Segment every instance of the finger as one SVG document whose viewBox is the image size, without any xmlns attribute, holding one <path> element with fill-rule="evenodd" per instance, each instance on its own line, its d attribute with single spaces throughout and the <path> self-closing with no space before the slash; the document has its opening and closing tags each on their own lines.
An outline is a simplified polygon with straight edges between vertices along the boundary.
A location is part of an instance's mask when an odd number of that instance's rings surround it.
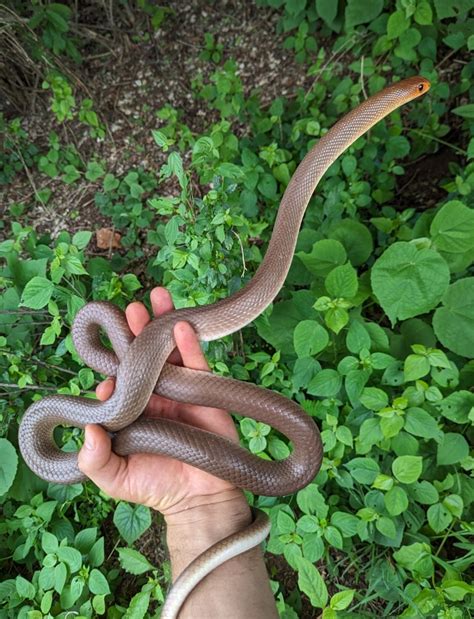
<svg viewBox="0 0 474 619">
<path fill-rule="evenodd" d="M 137 302 L 133 302 L 127 306 L 126 311 L 126 317 L 130 328 L 133 334 L 137 336 L 144 328 L 150 321 L 150 317 L 148 312 L 146 308 L 143 303 Z"/>
<path fill-rule="evenodd" d="M 85 428 L 85 442 L 78 454 L 78 465 L 80 470 L 102 489 L 109 494 L 112 494 L 112 488 L 116 487 L 118 482 L 122 478 L 125 466 L 125 461 L 114 453 L 111 449 L 111 439 L 105 430 L 101 427 L 97 425 L 87 425 Z"/>
<path fill-rule="evenodd" d="M 150 297 L 154 316 L 157 317 L 174 309 L 174 305 L 170 294 L 165 287 L 156 287 L 151 291 Z M 177 365 L 182 365 L 182 360 L 178 350 L 175 349 L 168 358 L 168 362 Z"/>
<path fill-rule="evenodd" d="M 153 314 L 156 317 L 165 313 L 173 310 L 174 308 L 173 302 L 170 294 L 165 287 L 157 287 L 152 290 L 150 294 L 150 298 L 152 306 Z"/>
<path fill-rule="evenodd" d="M 96 389 L 96 393 L 97 397 L 100 401 L 104 401 L 111 397 L 115 387 L 115 381 L 111 378 L 107 378 L 107 379 L 98 384 Z"/>
<path fill-rule="evenodd" d="M 174 334 L 177 347 L 181 355 L 184 366 L 193 369 L 209 371 L 209 367 L 201 349 L 199 341 L 195 333 L 190 324 L 180 320 L 174 327 Z"/>
</svg>

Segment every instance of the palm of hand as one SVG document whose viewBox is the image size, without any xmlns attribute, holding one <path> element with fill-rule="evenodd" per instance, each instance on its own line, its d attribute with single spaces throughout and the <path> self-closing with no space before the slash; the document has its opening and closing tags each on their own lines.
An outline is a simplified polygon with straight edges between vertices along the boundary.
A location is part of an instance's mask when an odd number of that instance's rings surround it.
<svg viewBox="0 0 474 619">
<path fill-rule="evenodd" d="M 111 443 L 106 431 L 95 425 L 86 427 L 86 443 L 79 455 L 79 468 L 105 492 L 113 497 L 153 507 L 165 515 L 178 507 L 180 503 L 199 495 L 211 495 L 233 488 L 232 484 L 172 458 L 151 454 L 135 454 L 125 457 L 119 457 L 111 451 Z M 230 415 L 223 410 L 175 402 L 153 394 L 145 411 L 146 416 L 156 418 L 163 417 L 192 425 L 237 440 L 237 434 Z M 169 358 L 169 362 L 195 369 L 209 370 L 196 336 L 189 324 L 180 321 L 175 327 L 174 332 L 177 348 Z M 143 304 L 136 302 L 127 307 L 126 314 L 130 328 L 136 337 L 151 319 Z M 170 294 L 163 288 L 155 288 L 150 295 L 155 318 L 173 309 Z M 97 386 L 97 397 L 102 400 L 109 398 L 114 388 L 114 379 L 107 379 Z M 93 443 L 94 449 L 87 449 L 87 443 Z"/>
</svg>

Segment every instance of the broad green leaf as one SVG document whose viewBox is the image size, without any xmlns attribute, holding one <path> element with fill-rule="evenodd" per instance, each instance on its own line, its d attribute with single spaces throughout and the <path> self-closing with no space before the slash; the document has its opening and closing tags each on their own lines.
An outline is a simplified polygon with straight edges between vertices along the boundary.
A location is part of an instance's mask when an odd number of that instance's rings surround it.
<svg viewBox="0 0 474 619">
<path fill-rule="evenodd" d="M 424 504 L 430 505 L 436 503 L 439 499 L 439 495 L 437 489 L 429 482 L 425 480 L 416 483 L 410 488 L 410 492 L 417 502 Z"/>
<path fill-rule="evenodd" d="M 373 243 L 372 236 L 368 228 L 363 224 L 358 221 L 351 219 L 345 219 L 338 222 L 332 226 L 329 232 L 329 238 L 339 241 L 344 247 L 347 253 L 347 257 L 353 266 L 363 265 L 373 252 Z"/>
<path fill-rule="evenodd" d="M 338 7 L 336 3 L 332 0 L 316 0 L 316 9 L 319 15 L 326 23 L 330 28 L 336 16 Z"/>
<path fill-rule="evenodd" d="M 418 456 L 405 455 L 396 458 L 392 464 L 392 471 L 394 475 L 401 483 L 410 484 L 415 482 L 421 474 L 422 470 L 422 458 Z"/>
<path fill-rule="evenodd" d="M 87 170 L 85 174 L 86 179 L 93 182 L 104 175 L 105 171 L 103 167 L 97 162 L 92 161 L 87 164 Z"/>
<path fill-rule="evenodd" d="M 461 201 L 453 200 L 448 202 L 438 211 L 431 224 L 430 231 L 434 245 L 438 249 L 445 252 L 456 253 L 463 253 L 472 249 L 474 245 L 474 210 L 465 206 Z"/>
<path fill-rule="evenodd" d="M 322 370 L 312 379 L 307 388 L 308 394 L 324 397 L 335 397 L 341 388 L 342 384 L 342 378 L 336 370 L 330 369 Z"/>
<path fill-rule="evenodd" d="M 132 506 L 124 502 L 120 502 L 116 508 L 114 515 L 113 521 L 122 537 L 130 544 L 137 540 L 151 525 L 151 517 L 149 508 L 142 505 L 138 505 Z"/>
<path fill-rule="evenodd" d="M 5 438 L 0 438 L 0 496 L 4 495 L 12 485 L 18 468 L 18 457 L 14 446 Z"/>
<path fill-rule="evenodd" d="M 23 291 L 20 305 L 28 307 L 32 309 L 40 309 L 46 306 L 50 300 L 52 296 L 54 288 L 53 282 L 44 277 L 36 276 L 27 283 Z"/>
<path fill-rule="evenodd" d="M 309 320 L 305 320 L 298 323 L 294 331 L 293 338 L 295 351 L 300 358 L 311 356 L 316 354 L 325 349 L 329 342 L 329 336 L 326 330 L 320 324 L 315 321 Z"/>
<path fill-rule="evenodd" d="M 315 242 L 310 253 L 301 252 L 297 252 L 296 255 L 303 263 L 310 272 L 319 277 L 324 277 L 336 266 L 344 264 L 347 259 L 347 255 L 343 245 L 338 241 L 330 239 L 326 239 Z"/>
<path fill-rule="evenodd" d="M 379 15 L 383 8 L 383 0 L 366 0 L 362 3 L 358 0 L 348 0 L 345 11 L 345 25 L 348 30 L 351 29 L 357 25 L 370 22 L 376 18 Z"/>
<path fill-rule="evenodd" d="M 449 285 L 450 275 L 448 266 L 441 256 L 435 251 L 431 249 L 419 249 L 413 244 L 406 242 L 396 242 L 389 247 L 375 263 L 371 272 L 371 279 L 373 290 L 381 305 L 393 324 L 398 320 L 402 320 L 428 312 L 436 306 L 442 298 Z"/>
<path fill-rule="evenodd" d="M 431 366 L 429 360 L 426 356 L 415 354 L 411 354 L 405 359 L 404 366 L 404 376 L 406 382 L 411 381 L 417 380 L 425 376 L 430 372 Z"/>
<path fill-rule="evenodd" d="M 404 429 L 411 434 L 428 439 L 437 439 L 440 435 L 440 431 L 436 419 L 423 409 L 416 407 L 411 407 L 406 412 Z"/>
<path fill-rule="evenodd" d="M 378 411 L 388 406 L 389 401 L 386 392 L 378 388 L 374 387 L 366 387 L 363 391 L 360 397 L 360 402 L 367 408 L 374 411 Z"/>
<path fill-rule="evenodd" d="M 380 468 L 376 461 L 371 458 L 360 458 L 358 457 L 353 459 L 343 465 L 350 471 L 352 477 L 361 484 L 369 485 L 373 483 L 375 479 L 380 472 Z"/>
<path fill-rule="evenodd" d="M 474 394 L 466 390 L 460 390 L 449 395 L 440 402 L 437 405 L 443 416 L 452 421 L 459 424 L 467 423 L 469 420 L 469 415 L 474 409 Z"/>
<path fill-rule="evenodd" d="M 474 358 L 474 277 L 470 277 L 459 280 L 451 285 L 442 297 L 443 306 L 436 310 L 433 317 L 433 328 L 439 340 L 445 347 L 459 355 L 469 358 Z"/>
<path fill-rule="evenodd" d="M 469 446 L 465 438 L 461 434 L 453 433 L 445 433 L 438 446 L 437 455 L 437 465 L 451 465 L 460 462 L 469 455 Z"/>
</svg>

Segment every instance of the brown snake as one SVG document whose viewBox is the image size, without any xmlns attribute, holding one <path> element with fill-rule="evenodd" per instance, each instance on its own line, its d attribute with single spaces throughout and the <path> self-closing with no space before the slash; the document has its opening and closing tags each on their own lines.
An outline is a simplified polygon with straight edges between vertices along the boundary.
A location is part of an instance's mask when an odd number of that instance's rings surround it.
<svg viewBox="0 0 474 619">
<path fill-rule="evenodd" d="M 299 406 L 277 393 L 235 380 L 171 365 L 165 362 L 176 345 L 172 334 L 174 324 L 182 320 L 189 321 L 201 341 L 210 341 L 235 332 L 254 320 L 271 303 L 282 287 L 291 263 L 301 222 L 308 203 L 320 178 L 342 152 L 380 120 L 401 105 L 427 92 L 430 85 L 424 77 L 412 77 L 394 84 L 366 100 L 334 125 L 307 154 L 296 170 L 283 196 L 265 257 L 251 281 L 237 293 L 212 305 L 176 310 L 152 321 L 136 339 L 131 335 L 123 312 L 107 302 L 92 302 L 79 311 L 73 325 L 73 341 L 82 359 L 92 368 L 103 374 L 116 377 L 116 390 L 107 402 L 61 395 L 47 397 L 30 405 L 21 422 L 19 432 L 19 444 L 26 463 L 37 475 L 48 481 L 69 484 L 86 479 L 77 466 L 77 454 L 63 452 L 54 444 L 53 431 L 57 425 L 83 427 L 87 424 L 98 423 L 111 432 L 116 432 L 113 442 L 113 450 L 120 455 L 145 452 L 171 456 L 257 494 L 277 496 L 291 494 L 307 485 L 317 475 L 322 459 L 322 444 L 316 424 Z M 153 392 L 174 400 L 232 410 L 272 425 L 290 439 L 294 450 L 286 460 L 270 462 L 251 454 L 230 440 L 171 420 L 139 418 Z M 179 577 L 161 617 L 174 617 L 189 590 L 215 567 L 216 546 L 198 558 L 200 569 L 193 564 Z M 222 562 L 242 552 L 251 537 L 248 529 L 230 538 L 231 553 L 224 552 Z M 252 529 L 256 546 L 269 529 L 264 518 L 258 518 Z M 115 352 L 105 349 L 99 338 L 100 327 L 107 332 Z M 193 586 L 179 583 L 187 573 Z M 182 600 L 171 609 L 173 595 Z"/>
</svg>

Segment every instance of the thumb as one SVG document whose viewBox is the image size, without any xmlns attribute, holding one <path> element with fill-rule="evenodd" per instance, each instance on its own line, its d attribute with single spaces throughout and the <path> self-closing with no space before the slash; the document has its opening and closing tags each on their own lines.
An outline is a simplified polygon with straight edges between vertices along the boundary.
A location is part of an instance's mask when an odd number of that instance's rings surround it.
<svg viewBox="0 0 474 619">
<path fill-rule="evenodd" d="M 117 486 L 120 476 L 123 471 L 123 459 L 116 455 L 111 449 L 111 439 L 107 432 L 99 425 L 86 425 L 85 430 L 85 442 L 78 454 L 78 463 L 79 469 L 97 485 L 108 494 L 112 497 L 112 489 Z"/>
</svg>

